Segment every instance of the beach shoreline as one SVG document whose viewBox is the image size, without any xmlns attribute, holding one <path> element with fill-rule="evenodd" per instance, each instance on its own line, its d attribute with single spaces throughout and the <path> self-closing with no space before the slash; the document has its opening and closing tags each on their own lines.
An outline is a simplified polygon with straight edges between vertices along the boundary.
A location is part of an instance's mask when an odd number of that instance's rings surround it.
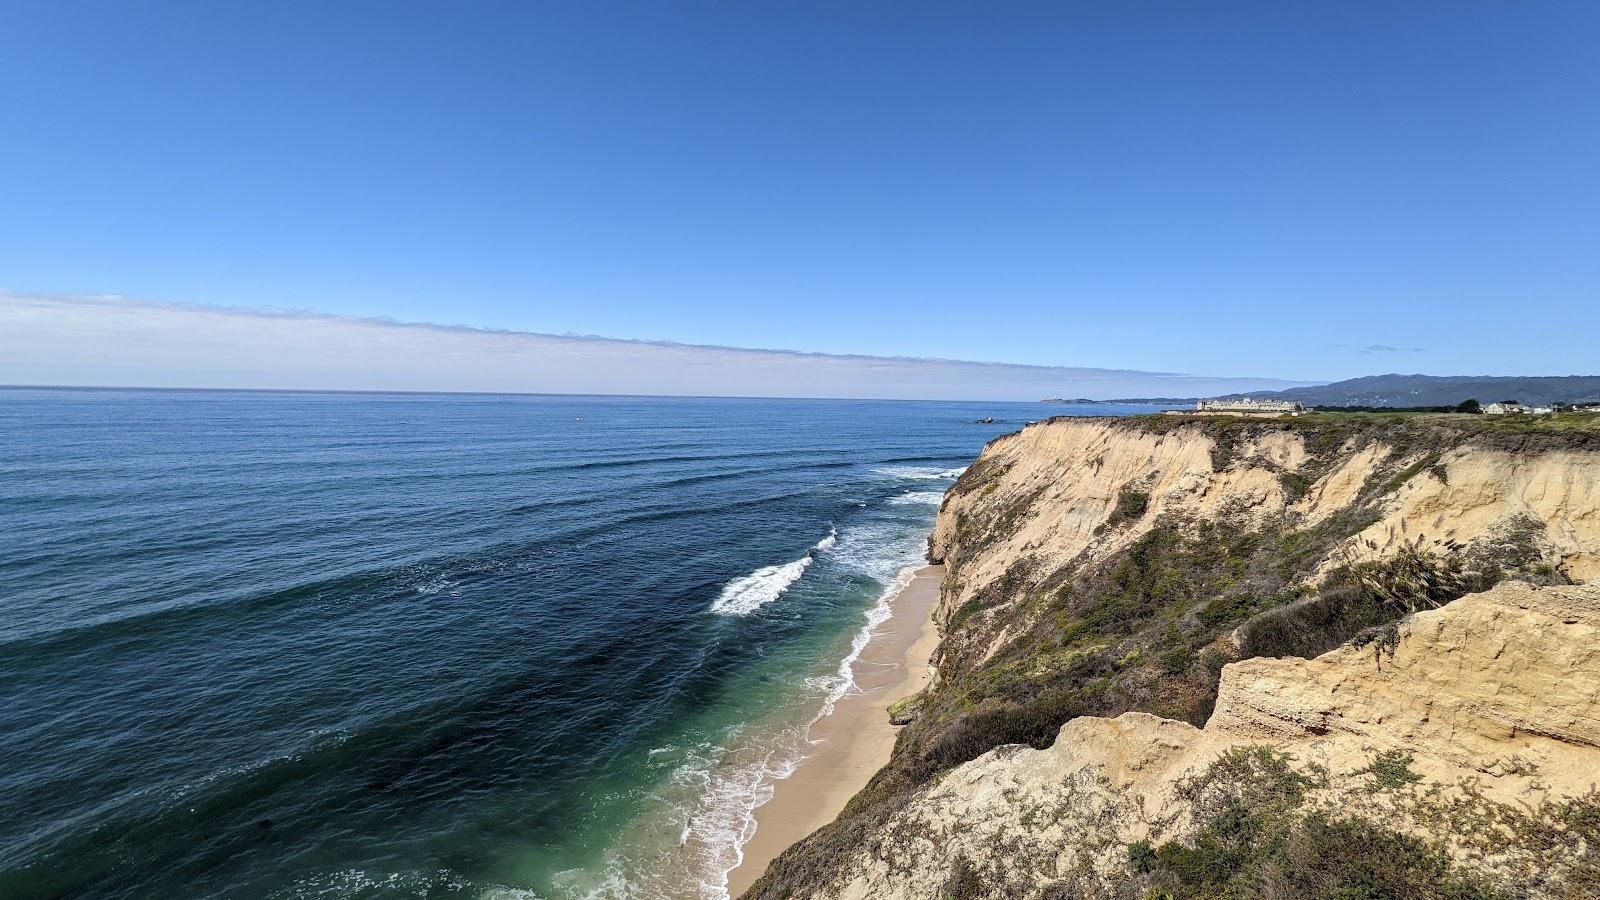
<svg viewBox="0 0 1600 900">
<path fill-rule="evenodd" d="M 855 689 L 837 701 L 831 713 L 816 720 L 809 730 L 810 747 L 791 775 L 774 783 L 771 798 L 754 810 L 755 832 L 741 848 L 741 862 L 728 873 L 728 896 L 737 897 L 764 873 L 769 863 L 791 845 L 833 820 L 889 759 L 899 729 L 889 723 L 887 709 L 892 704 L 921 690 L 931 677 L 928 662 L 939 641 L 933 615 L 944 573 L 944 566 L 926 566 L 917 570 L 907 584 L 888 601 L 890 616 L 876 629 L 852 667 Z"/>
</svg>

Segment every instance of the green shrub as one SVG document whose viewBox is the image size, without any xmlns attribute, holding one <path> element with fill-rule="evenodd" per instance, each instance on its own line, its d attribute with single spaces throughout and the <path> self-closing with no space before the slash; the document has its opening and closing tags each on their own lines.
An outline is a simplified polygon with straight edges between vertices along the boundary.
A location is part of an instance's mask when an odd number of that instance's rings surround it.
<svg viewBox="0 0 1600 900">
<path fill-rule="evenodd" d="M 974 615 L 986 608 L 986 604 L 983 598 L 975 598 L 964 602 L 951 617 L 948 628 L 952 630 L 958 627 Z"/>
<path fill-rule="evenodd" d="M 1178 787 L 1179 795 L 1194 805 L 1198 815 L 1213 819 L 1235 807 L 1243 807 L 1258 812 L 1271 811 L 1277 814 L 1296 808 L 1303 802 L 1308 791 L 1323 785 L 1326 779 L 1325 772 L 1315 766 L 1302 771 L 1293 766 L 1293 756 L 1266 746 L 1254 745 L 1231 749 L 1210 764 L 1204 773 L 1184 780 Z"/>
<path fill-rule="evenodd" d="M 1433 898 L 1459 900 L 1499 898 L 1505 896 L 1481 880 L 1455 869 L 1443 852 L 1412 836 L 1396 832 L 1359 817 L 1333 818 L 1322 812 L 1314 812 L 1292 823 L 1283 832 L 1281 847 L 1252 860 L 1251 882 L 1273 885 L 1279 896 L 1360 900 L 1386 898 Z"/>
<path fill-rule="evenodd" d="M 983 882 L 975 869 L 963 854 L 957 857 L 952 867 L 951 872 L 941 890 L 940 895 L 941 900 L 976 900 L 983 896 Z"/>
<path fill-rule="evenodd" d="M 1167 842 L 1153 849 L 1144 842 L 1127 847 L 1131 875 L 1144 880 L 1148 896 L 1187 900 L 1258 897 L 1360 900 L 1387 898 L 1436 898 L 1440 900 L 1487 900 L 1503 896 L 1488 883 L 1456 867 L 1438 847 L 1354 815 L 1335 817 L 1319 810 L 1304 811 L 1307 791 L 1324 783 L 1321 770 L 1298 771 L 1288 755 L 1262 746 L 1231 750 L 1201 774 L 1180 784 L 1179 794 L 1192 802 L 1192 813 L 1200 827 L 1189 842 Z M 1409 758 L 1385 757 L 1385 772 L 1408 771 Z"/>
<path fill-rule="evenodd" d="M 1378 790 L 1393 790 L 1422 781 L 1422 776 L 1411 769 L 1412 755 L 1398 750 L 1389 750 L 1378 753 L 1369 765 L 1355 772 L 1354 774 L 1371 774 Z"/>
<path fill-rule="evenodd" d="M 1232 594 L 1211 600 L 1198 614 L 1200 621 L 1207 625 L 1215 626 L 1245 618 L 1257 610 L 1259 603 L 1254 596 L 1247 594 Z"/>
<path fill-rule="evenodd" d="M 1335 572 L 1312 597 L 1265 611 L 1251 618 L 1238 629 L 1240 652 L 1245 657 L 1314 657 L 1337 647 L 1366 630 L 1396 620 L 1400 614 L 1373 597 L 1352 581 L 1346 581 L 1344 573 Z"/>
<path fill-rule="evenodd" d="M 1151 844 L 1147 841 L 1138 841 L 1128 845 L 1127 850 L 1129 862 L 1135 872 L 1148 873 L 1154 869 L 1157 863 L 1157 856 Z"/>
<path fill-rule="evenodd" d="M 1164 672 L 1168 674 L 1179 674 L 1188 670 L 1196 660 L 1196 654 L 1186 647 L 1180 646 L 1162 652 L 1158 658 Z"/>
<path fill-rule="evenodd" d="M 1279 472 L 1278 478 L 1285 495 L 1286 502 L 1292 503 L 1300 499 L 1308 492 L 1314 483 L 1314 479 L 1305 473 L 1290 471 Z"/>
<path fill-rule="evenodd" d="M 1119 492 L 1116 505 L 1109 519 L 1109 524 L 1114 525 L 1141 518 L 1148 511 L 1149 501 L 1149 493 L 1130 488 L 1124 488 Z"/>
<path fill-rule="evenodd" d="M 1009 701 L 992 703 L 960 716 L 944 728 L 923 756 L 921 770 L 924 778 L 974 759 L 997 747 L 1013 744 L 1024 744 L 1039 749 L 1048 747 L 1066 722 L 1086 711 L 1074 692 L 1055 690 L 1041 694 L 1024 703 Z"/>
<path fill-rule="evenodd" d="M 1271 609 L 1249 620 L 1238 631 L 1243 656 L 1314 657 L 1419 610 L 1437 608 L 1468 593 L 1489 589 L 1504 576 L 1498 564 L 1470 567 L 1460 545 L 1447 543 L 1431 549 L 1419 540 L 1382 559 L 1347 563 L 1329 573 L 1311 598 Z M 1508 540 L 1506 548 L 1495 551 L 1508 559 L 1527 559 L 1520 532 Z"/>
<path fill-rule="evenodd" d="M 1486 578 L 1476 572 L 1468 570 L 1459 545 L 1446 544 L 1442 554 L 1424 546 L 1420 537 L 1416 542 L 1402 545 L 1396 553 L 1383 559 L 1353 564 L 1347 567 L 1344 576 L 1353 579 L 1370 595 L 1398 612 L 1406 614 L 1439 607 L 1470 592 L 1488 588 L 1498 576 Z"/>
<path fill-rule="evenodd" d="M 1388 493 L 1398 489 L 1417 475 L 1425 471 L 1433 469 L 1440 461 L 1441 455 L 1437 452 L 1426 455 L 1411 465 L 1397 472 L 1384 486 L 1384 492 Z"/>
</svg>

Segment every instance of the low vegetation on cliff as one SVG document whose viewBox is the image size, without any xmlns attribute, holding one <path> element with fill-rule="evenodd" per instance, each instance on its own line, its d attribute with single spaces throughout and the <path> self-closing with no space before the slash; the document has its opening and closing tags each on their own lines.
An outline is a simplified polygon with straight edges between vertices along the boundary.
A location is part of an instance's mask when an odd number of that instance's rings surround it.
<svg viewBox="0 0 1600 900">
<path fill-rule="evenodd" d="M 1559 885 L 1558 896 L 1593 897 L 1600 891 L 1600 795 L 1592 793 L 1534 807 L 1494 801 L 1471 789 L 1450 796 L 1411 768 L 1412 756 L 1402 751 L 1383 751 L 1351 775 L 1366 778 L 1366 796 L 1347 791 L 1336 806 L 1312 799 L 1315 792 L 1328 787 L 1328 770 L 1265 746 L 1245 746 L 1228 751 L 1199 774 L 1182 780 L 1176 788 L 1191 817 L 1192 836 L 1155 845 L 1142 840 L 1127 845 L 1130 893 L 1151 900 L 1201 900 L 1224 897 L 1294 900 L 1301 898 L 1417 898 L 1423 900 L 1506 900 L 1526 894 L 1516 888 L 1539 881 Z M 1469 841 L 1477 854 L 1516 855 L 1521 864 L 1512 878 L 1493 878 L 1456 861 L 1453 843 Z M 1392 827 L 1398 813 L 1410 820 L 1434 823 L 1432 831 L 1406 832 Z"/>
</svg>

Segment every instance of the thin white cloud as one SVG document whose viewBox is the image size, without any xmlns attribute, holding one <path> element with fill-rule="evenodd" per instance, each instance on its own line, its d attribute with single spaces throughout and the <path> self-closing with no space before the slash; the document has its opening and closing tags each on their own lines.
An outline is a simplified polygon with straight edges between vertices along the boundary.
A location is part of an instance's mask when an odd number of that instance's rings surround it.
<svg viewBox="0 0 1600 900">
<path fill-rule="evenodd" d="M 841 355 L 489 330 L 293 311 L 137 301 L 115 296 L 59 296 L 0 291 L 0 384 L 432 391 L 459 391 L 864 398 L 1032 400 L 1048 396 L 1107 398 L 1135 396 L 1192 396 L 1287 387 L 1305 383 L 1267 379 L 918 358 Z"/>
<path fill-rule="evenodd" d="M 1383 353 L 1402 353 L 1425 352 L 1425 348 L 1417 347 L 1399 347 L 1391 345 L 1381 344 L 1370 344 L 1359 351 L 1364 354 Z"/>
</svg>

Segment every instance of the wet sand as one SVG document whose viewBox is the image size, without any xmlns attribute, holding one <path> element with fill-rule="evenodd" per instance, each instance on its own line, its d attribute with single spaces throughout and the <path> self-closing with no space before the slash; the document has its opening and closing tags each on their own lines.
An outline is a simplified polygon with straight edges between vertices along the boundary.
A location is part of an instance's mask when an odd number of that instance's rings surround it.
<svg viewBox="0 0 1600 900">
<path fill-rule="evenodd" d="M 729 874 L 729 895 L 736 898 L 764 873 L 770 861 L 794 843 L 834 819 L 850 799 L 865 786 L 873 774 L 889 760 L 898 729 L 888 723 L 887 709 L 891 704 L 922 689 L 929 679 L 928 661 L 939 639 L 932 617 L 945 567 L 929 566 L 919 570 L 909 584 L 890 601 L 891 617 L 881 624 L 852 669 L 857 690 L 838 701 L 832 714 L 817 721 L 809 731 L 814 744 L 790 777 L 775 783 L 773 797 L 755 811 L 757 830 L 743 848 L 743 862 Z"/>
</svg>

